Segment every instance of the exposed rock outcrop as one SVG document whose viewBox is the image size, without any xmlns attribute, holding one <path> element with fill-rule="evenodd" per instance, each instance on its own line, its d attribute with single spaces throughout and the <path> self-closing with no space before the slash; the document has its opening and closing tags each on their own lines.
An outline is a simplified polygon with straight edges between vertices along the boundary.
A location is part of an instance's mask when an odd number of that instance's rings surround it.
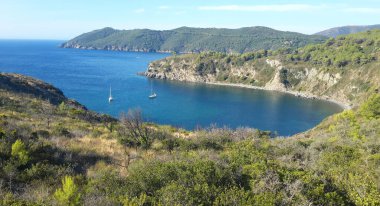
<svg viewBox="0 0 380 206">
<path fill-rule="evenodd" d="M 272 67 L 275 68 L 275 73 L 273 77 L 270 81 L 265 84 L 264 88 L 271 90 L 282 91 L 286 91 L 287 89 L 287 85 L 282 82 L 280 77 L 283 67 L 280 61 L 276 60 L 271 60 L 267 59 L 266 62 L 268 64 Z"/>
<path fill-rule="evenodd" d="M 369 88 L 380 88 L 379 76 L 377 66 L 378 62 L 360 69 L 331 69 L 303 66 L 292 64 L 285 64 L 278 59 L 274 58 L 263 58 L 252 61 L 247 61 L 242 64 L 228 62 L 228 58 L 224 56 L 224 59 L 210 58 L 199 59 L 199 55 L 183 55 L 185 56 L 170 57 L 150 63 L 148 70 L 144 73 L 147 77 L 154 78 L 182 81 L 221 84 L 236 85 L 268 90 L 273 90 L 290 93 L 301 97 L 312 98 L 318 98 L 338 103 L 346 108 L 353 106 L 358 105 L 362 99 L 366 97 Z"/>
<path fill-rule="evenodd" d="M 34 97 L 42 99 L 47 100 L 51 103 L 57 105 L 63 102 L 72 106 L 79 108 L 86 109 L 85 107 L 74 100 L 69 99 L 64 95 L 62 91 L 55 87 L 45 82 L 26 76 L 18 74 L 8 73 L 0 73 L 0 89 L 17 93 L 21 93 L 34 96 Z"/>
</svg>

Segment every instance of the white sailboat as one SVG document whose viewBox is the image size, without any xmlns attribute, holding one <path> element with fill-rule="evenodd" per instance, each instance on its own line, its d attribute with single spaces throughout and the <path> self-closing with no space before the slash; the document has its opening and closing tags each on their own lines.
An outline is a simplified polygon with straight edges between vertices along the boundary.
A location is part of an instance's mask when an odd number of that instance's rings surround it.
<svg viewBox="0 0 380 206">
<path fill-rule="evenodd" d="M 149 96 L 150 99 L 153 99 L 157 97 L 157 95 L 154 91 L 153 93 L 153 90 L 151 86 L 151 94 Z"/>
<path fill-rule="evenodd" d="M 109 102 L 113 101 L 112 92 L 111 86 L 110 85 L 110 89 L 109 100 L 108 98 Z"/>
</svg>

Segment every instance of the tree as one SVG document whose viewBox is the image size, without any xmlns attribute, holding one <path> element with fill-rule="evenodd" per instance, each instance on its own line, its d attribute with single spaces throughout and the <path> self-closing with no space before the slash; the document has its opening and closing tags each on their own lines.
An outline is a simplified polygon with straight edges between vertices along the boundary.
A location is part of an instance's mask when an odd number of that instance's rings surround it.
<svg viewBox="0 0 380 206">
<path fill-rule="evenodd" d="M 281 69 L 280 72 L 280 78 L 281 84 L 282 82 L 285 86 L 285 87 L 289 86 L 288 75 L 288 70 L 286 69 Z"/>
<path fill-rule="evenodd" d="M 144 124 L 142 113 L 140 109 L 132 109 L 128 111 L 127 115 L 123 114 L 121 116 L 121 121 L 124 126 L 125 126 L 126 130 L 126 137 L 124 138 L 132 138 L 137 143 L 136 146 L 140 144 L 143 148 L 147 149 L 151 146 L 153 138 L 153 129 Z"/>
<path fill-rule="evenodd" d="M 162 142 L 164 147 L 168 152 L 172 153 L 173 150 L 180 145 L 176 138 L 172 137 L 171 137 L 164 139 Z"/>
<path fill-rule="evenodd" d="M 144 194 L 140 194 L 140 196 L 136 197 L 130 198 L 127 196 L 121 198 L 121 203 L 122 201 L 123 206 L 140 206 L 144 205 L 145 201 L 146 203 L 147 196 Z"/>
<path fill-rule="evenodd" d="M 119 135 L 118 140 L 124 147 L 124 152 L 126 156 L 125 162 L 125 166 L 127 169 L 131 160 L 131 155 L 127 148 L 135 147 L 137 153 L 137 148 L 141 145 L 144 149 L 148 149 L 151 145 L 153 141 L 153 129 L 144 124 L 142 115 L 141 110 L 137 109 L 129 110 L 127 114 L 123 113 L 121 115 L 121 122 L 123 126 L 117 130 Z"/>
<path fill-rule="evenodd" d="M 112 133 L 115 127 L 116 122 L 117 122 L 114 118 L 109 115 L 103 114 L 101 117 L 101 121 L 106 128 Z"/>
<path fill-rule="evenodd" d="M 67 104 L 66 106 L 65 102 L 61 102 L 58 107 L 59 108 L 57 108 L 59 113 L 62 114 L 64 114 L 68 109 Z"/>
<path fill-rule="evenodd" d="M 376 119 L 380 118 L 380 94 L 373 94 L 360 108 L 360 114 L 368 119 Z"/>
<path fill-rule="evenodd" d="M 246 191 L 242 188 L 239 188 L 235 186 L 236 187 L 234 187 L 227 189 L 218 195 L 215 201 L 214 200 L 214 205 L 252 205 L 255 203 L 250 199 L 252 199 L 251 195 Z"/>
<path fill-rule="evenodd" d="M 54 110 L 53 108 L 49 106 L 45 106 L 41 105 L 40 111 L 43 115 L 46 120 L 47 124 L 47 127 L 50 128 L 50 124 L 54 116 Z"/>
<path fill-rule="evenodd" d="M 25 145 L 22 141 L 18 139 L 17 141 L 12 144 L 11 156 L 17 158 L 20 165 L 24 165 L 30 160 L 29 155 Z"/>
<path fill-rule="evenodd" d="M 124 168 L 128 168 L 129 165 L 131 160 L 131 155 L 128 149 L 126 148 L 135 147 L 137 153 L 137 148 L 138 144 L 137 140 L 130 136 L 126 129 L 124 128 L 120 128 L 118 131 L 118 135 L 119 133 L 118 139 L 119 143 L 123 145 L 124 147 L 124 153 L 126 156 Z"/>
<path fill-rule="evenodd" d="M 13 181 L 13 179 L 17 176 L 18 172 L 17 167 L 13 162 L 14 161 L 8 161 L 3 168 L 3 170 L 8 177 L 9 181 L 9 187 L 10 191 L 12 191 Z"/>
<path fill-rule="evenodd" d="M 63 180 L 62 181 L 62 188 L 57 189 L 55 193 L 54 192 L 54 196 L 57 201 L 59 205 L 64 205 L 73 206 L 80 205 L 81 193 L 80 195 L 78 187 L 79 186 L 75 185 L 73 178 L 70 176 L 65 176 Z"/>
</svg>

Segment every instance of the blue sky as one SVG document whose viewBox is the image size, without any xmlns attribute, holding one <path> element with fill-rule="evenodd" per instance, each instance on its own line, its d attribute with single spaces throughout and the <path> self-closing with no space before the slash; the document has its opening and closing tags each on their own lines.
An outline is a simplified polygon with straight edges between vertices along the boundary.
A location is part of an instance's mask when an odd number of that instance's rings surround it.
<svg viewBox="0 0 380 206">
<path fill-rule="evenodd" d="M 185 1 L 175 0 L 0 0 L 0 38 L 25 39 L 57 39 L 66 40 L 88 31 L 110 26 L 119 29 L 146 28 L 164 30 L 182 26 L 201 27 L 235 28 L 251 26 L 266 26 L 281 30 L 294 31 L 310 34 L 332 27 L 347 25 L 357 25 L 380 24 L 380 0 L 313 0 L 295 1 L 275 0 L 260 1 L 252 0 L 189 0 Z"/>
</svg>

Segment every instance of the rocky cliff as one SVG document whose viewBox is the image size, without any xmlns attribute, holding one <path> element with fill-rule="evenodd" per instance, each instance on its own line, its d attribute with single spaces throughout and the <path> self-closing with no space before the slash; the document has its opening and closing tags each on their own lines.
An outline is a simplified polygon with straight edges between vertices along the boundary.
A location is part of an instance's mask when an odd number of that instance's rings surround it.
<svg viewBox="0 0 380 206">
<path fill-rule="evenodd" d="M 210 83 L 236 85 L 268 90 L 273 90 L 291 93 L 298 96 L 312 98 L 319 98 L 339 103 L 345 107 L 356 106 L 371 93 L 378 91 L 380 87 L 380 64 L 377 60 L 364 66 L 340 68 L 317 66 L 310 64 L 298 62 L 296 63 L 284 60 L 279 56 L 269 56 L 251 60 L 238 60 L 242 57 L 208 53 L 210 54 L 196 54 L 170 57 L 150 63 L 148 70 L 144 73 L 148 77 L 153 78 L 194 82 Z"/>
</svg>

